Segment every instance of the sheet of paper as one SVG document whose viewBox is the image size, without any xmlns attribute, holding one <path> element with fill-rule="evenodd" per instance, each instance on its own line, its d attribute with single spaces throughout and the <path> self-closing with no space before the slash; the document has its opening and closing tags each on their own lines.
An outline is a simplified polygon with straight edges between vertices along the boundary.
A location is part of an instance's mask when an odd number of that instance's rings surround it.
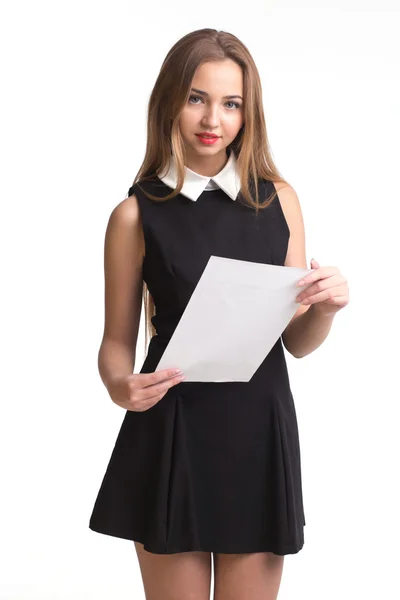
<svg viewBox="0 0 400 600">
<path fill-rule="evenodd" d="M 174 332 L 156 368 L 160 370 L 175 367 L 180 368 L 186 376 L 185 382 L 224 382 L 235 381 L 248 382 L 272 348 L 301 304 L 295 302 L 296 296 L 310 285 L 296 286 L 296 282 L 313 270 L 279 266 L 227 258 L 212 255 L 205 268 Z"/>
</svg>

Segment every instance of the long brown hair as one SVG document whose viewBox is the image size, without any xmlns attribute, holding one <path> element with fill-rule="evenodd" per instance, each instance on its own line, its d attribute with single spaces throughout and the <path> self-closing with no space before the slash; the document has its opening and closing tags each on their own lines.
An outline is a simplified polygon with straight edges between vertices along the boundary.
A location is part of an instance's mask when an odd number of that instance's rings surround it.
<svg viewBox="0 0 400 600">
<path fill-rule="evenodd" d="M 177 186 L 169 195 L 159 198 L 147 192 L 145 196 L 155 201 L 168 201 L 181 192 L 184 181 L 186 158 L 185 147 L 179 129 L 180 114 L 189 99 L 192 81 L 198 67 L 204 63 L 214 61 L 233 60 L 241 67 L 243 75 L 244 111 L 244 124 L 227 150 L 233 150 L 237 159 L 237 166 L 241 182 L 240 192 L 248 203 L 257 210 L 269 207 L 276 195 L 276 191 L 263 202 L 259 202 L 257 182 L 261 179 L 288 184 L 279 172 L 273 161 L 268 141 L 262 99 L 262 89 L 258 71 L 251 55 L 245 45 L 233 34 L 209 28 L 205 28 L 188 33 L 173 45 L 163 62 L 149 100 L 147 123 L 147 140 L 145 156 L 141 166 L 132 184 L 152 178 L 166 169 L 172 152 L 175 160 L 177 179 Z M 145 310 L 145 352 L 147 347 L 149 337 L 153 336 L 156 332 L 151 320 L 155 313 L 154 301 L 144 281 L 143 283 L 143 298 Z M 254 182 L 255 201 L 250 190 L 250 182 Z"/>
</svg>

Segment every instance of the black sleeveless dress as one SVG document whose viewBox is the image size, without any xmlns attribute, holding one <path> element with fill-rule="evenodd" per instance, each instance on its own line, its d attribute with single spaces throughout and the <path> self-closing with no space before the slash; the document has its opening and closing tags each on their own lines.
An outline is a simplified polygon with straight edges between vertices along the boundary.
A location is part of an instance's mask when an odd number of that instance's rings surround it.
<svg viewBox="0 0 400 600">
<path fill-rule="evenodd" d="M 282 341 L 280 337 L 249 382 L 182 382 L 172 387 L 158 403 L 144 412 L 126 411 L 124 418 L 91 514 L 89 526 L 93 531 L 142 543 L 147 551 L 160 554 L 196 551 L 227 553 L 271 552 L 281 555 L 298 553 L 304 543 L 303 527 L 305 523 L 303 505 L 299 438 L 295 408 L 290 386 Z M 203 191 L 195 203 L 181 194 L 170 200 L 161 203 L 149 200 L 140 188 L 158 196 L 166 196 L 172 189 L 157 177 L 131 186 L 129 194 L 136 194 L 141 212 L 145 242 L 143 277 L 155 302 L 156 314 L 152 320 L 157 332 L 151 339 L 146 357 L 140 371 L 146 373 L 154 371 L 211 255 L 284 266 L 290 232 L 278 199 L 257 214 L 240 193 L 235 201 L 220 189 Z M 265 199 L 275 190 L 273 183 L 261 179 L 259 183 L 260 199 Z M 259 319 L 268 318 L 268 314 L 259 314 Z"/>
</svg>

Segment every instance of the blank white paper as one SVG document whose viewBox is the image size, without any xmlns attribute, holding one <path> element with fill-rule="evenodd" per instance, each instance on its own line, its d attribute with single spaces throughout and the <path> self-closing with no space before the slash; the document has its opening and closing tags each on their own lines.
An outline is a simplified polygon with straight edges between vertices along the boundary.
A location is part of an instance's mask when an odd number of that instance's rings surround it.
<svg viewBox="0 0 400 600">
<path fill-rule="evenodd" d="M 186 376 L 185 382 L 228 382 L 235 381 L 248 382 L 271 350 L 300 305 L 294 301 L 296 296 L 310 285 L 295 286 L 301 278 L 311 273 L 312 269 L 271 265 L 216 256 L 212 254 L 155 370 L 180 368 Z"/>
</svg>

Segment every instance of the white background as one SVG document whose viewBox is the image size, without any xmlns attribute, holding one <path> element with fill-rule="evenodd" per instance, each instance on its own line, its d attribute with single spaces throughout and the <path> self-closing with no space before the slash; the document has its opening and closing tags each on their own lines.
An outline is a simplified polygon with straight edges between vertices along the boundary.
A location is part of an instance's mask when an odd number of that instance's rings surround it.
<svg viewBox="0 0 400 600">
<path fill-rule="evenodd" d="M 14 0 L 2 4 L 0 19 L 1 69 L 1 163 L 2 347 L 0 565 L 0 596 L 2 600 L 143 599 L 142 583 L 133 542 L 95 533 L 88 528 L 90 513 L 125 412 L 108 397 L 97 370 L 97 355 L 103 328 L 103 250 L 105 229 L 112 209 L 124 199 L 144 156 L 147 101 L 166 53 L 179 38 L 196 28 L 211 27 L 235 33 L 251 51 L 261 75 L 268 133 L 276 165 L 298 193 L 306 225 L 307 267 L 313 256 L 323 265 L 336 265 L 349 281 L 351 303 L 336 315 L 330 335 L 319 349 L 301 360 L 286 354 L 300 430 L 306 519 L 305 544 L 300 554 L 286 557 L 279 600 L 398 599 L 399 520 L 398 365 L 399 166 L 399 4 L 394 0 L 277 1 L 219 2 L 147 2 L 139 8 L 133 1 L 93 2 L 85 0 L 23 2 Z M 139 372 L 144 356 L 144 321 L 142 317 L 135 372 Z"/>
</svg>

